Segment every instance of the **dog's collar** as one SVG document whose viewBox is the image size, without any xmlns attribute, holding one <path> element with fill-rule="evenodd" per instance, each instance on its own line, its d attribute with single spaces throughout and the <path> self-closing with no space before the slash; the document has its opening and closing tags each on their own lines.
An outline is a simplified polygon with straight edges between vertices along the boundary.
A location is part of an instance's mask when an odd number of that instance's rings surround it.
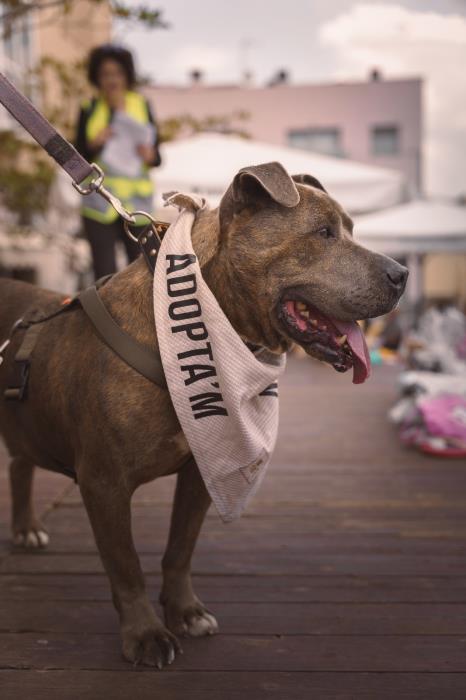
<svg viewBox="0 0 466 700">
<path fill-rule="evenodd" d="M 141 253 L 152 275 L 154 274 L 158 254 L 161 244 L 161 239 L 168 229 L 170 225 L 169 223 L 156 221 L 151 223 L 143 229 L 137 237 L 137 243 Z"/>
</svg>

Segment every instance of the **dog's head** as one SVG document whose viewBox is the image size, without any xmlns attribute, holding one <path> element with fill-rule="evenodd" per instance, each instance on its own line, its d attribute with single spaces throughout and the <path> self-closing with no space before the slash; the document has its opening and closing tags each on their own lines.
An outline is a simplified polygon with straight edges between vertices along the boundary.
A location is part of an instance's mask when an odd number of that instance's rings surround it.
<svg viewBox="0 0 466 700">
<path fill-rule="evenodd" d="M 275 351 L 287 350 L 293 341 L 302 346 L 308 354 L 331 364 L 340 372 L 353 367 L 353 382 L 362 382 L 368 375 L 370 363 L 364 338 L 356 321 L 387 313 L 396 305 L 405 287 L 408 271 L 392 259 L 364 248 L 353 240 L 351 219 L 341 206 L 328 194 L 318 180 L 308 175 L 289 176 L 280 163 L 270 163 L 241 169 L 221 200 L 219 210 L 219 255 L 223 257 L 222 269 L 228 270 L 219 293 L 237 330 L 249 341 L 263 344 Z"/>
</svg>

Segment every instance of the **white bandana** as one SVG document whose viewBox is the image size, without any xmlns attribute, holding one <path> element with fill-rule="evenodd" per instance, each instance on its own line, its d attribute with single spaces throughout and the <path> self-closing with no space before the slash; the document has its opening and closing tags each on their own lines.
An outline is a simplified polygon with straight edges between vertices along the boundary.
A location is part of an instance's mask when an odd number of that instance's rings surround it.
<svg viewBox="0 0 466 700">
<path fill-rule="evenodd" d="M 160 353 L 171 398 L 179 420 L 206 486 L 222 520 L 229 521 L 239 517 L 261 482 L 275 445 L 278 425 L 278 405 L 277 378 L 285 368 L 285 355 L 277 356 L 263 349 L 259 360 L 234 330 L 203 278 L 191 241 L 191 232 L 196 210 L 204 208 L 204 201 L 198 197 L 177 194 L 170 196 L 169 203 L 184 207 L 166 233 L 159 251 L 154 278 L 154 312 Z"/>
</svg>

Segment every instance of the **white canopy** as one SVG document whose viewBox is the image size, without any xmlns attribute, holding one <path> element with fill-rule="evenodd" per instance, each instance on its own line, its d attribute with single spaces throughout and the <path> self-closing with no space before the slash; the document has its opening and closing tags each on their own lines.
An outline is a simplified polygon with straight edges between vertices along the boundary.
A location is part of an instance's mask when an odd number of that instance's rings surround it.
<svg viewBox="0 0 466 700">
<path fill-rule="evenodd" d="M 466 252 L 466 207 L 445 203 L 423 200 L 417 200 L 372 214 L 358 217 L 355 222 L 355 238 L 364 245 L 381 252 L 393 255 L 400 255 L 416 253 L 444 252 L 442 253 Z"/>
<path fill-rule="evenodd" d="M 196 192 L 206 197 L 212 206 L 216 206 L 238 170 L 245 166 L 274 161 L 280 162 L 290 174 L 308 173 L 319 179 L 327 190 L 351 213 L 362 213 L 393 205 L 402 201 L 405 190 L 405 178 L 397 171 L 380 168 L 291 148 L 249 140 L 237 136 L 208 133 L 202 133 L 186 139 L 168 143 L 163 146 L 163 166 L 153 172 L 158 195 L 166 191 L 177 190 Z"/>
</svg>

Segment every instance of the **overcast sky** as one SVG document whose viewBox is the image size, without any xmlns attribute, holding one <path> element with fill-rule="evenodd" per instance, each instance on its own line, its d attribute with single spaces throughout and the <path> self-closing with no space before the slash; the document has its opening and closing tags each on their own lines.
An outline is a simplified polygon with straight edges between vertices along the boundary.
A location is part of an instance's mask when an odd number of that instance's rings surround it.
<svg viewBox="0 0 466 700">
<path fill-rule="evenodd" d="M 116 24 L 115 39 L 129 45 L 136 54 L 140 73 L 159 83 L 186 83 L 188 70 L 200 67 L 205 73 L 205 81 L 213 83 L 237 81 L 245 69 L 252 71 L 256 84 L 263 84 L 277 69 L 287 68 L 294 83 L 321 82 L 346 79 L 365 79 L 370 68 L 378 66 L 386 77 L 420 76 L 425 78 L 425 172 L 427 189 L 434 194 L 451 195 L 466 191 L 466 0 L 389 0 L 366 2 L 354 0 L 161 0 L 146 0 L 145 4 L 164 11 L 164 16 L 171 26 L 168 30 L 149 31 Z M 134 5 L 141 4 L 139 0 L 133 0 Z"/>
</svg>

